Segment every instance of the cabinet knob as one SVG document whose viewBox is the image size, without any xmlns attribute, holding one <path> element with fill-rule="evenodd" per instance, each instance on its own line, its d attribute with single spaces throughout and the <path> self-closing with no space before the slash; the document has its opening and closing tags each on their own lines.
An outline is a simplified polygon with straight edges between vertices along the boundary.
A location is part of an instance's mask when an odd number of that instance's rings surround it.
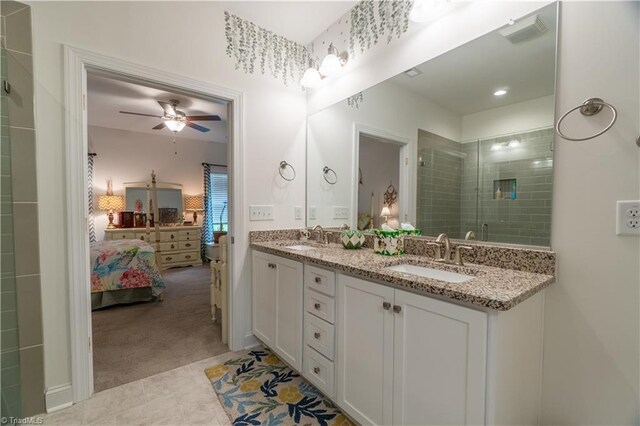
<svg viewBox="0 0 640 426">
<path fill-rule="evenodd" d="M 317 332 L 314 333 L 314 338 L 317 339 L 319 339 L 321 335 L 321 333 Z"/>
<path fill-rule="evenodd" d="M 186 255 L 185 257 L 186 259 L 190 259 L 192 257 L 190 255 Z"/>
<path fill-rule="evenodd" d="M 386 310 L 390 310 L 391 308 L 391 303 L 389 302 L 383 302 L 383 309 Z"/>
<path fill-rule="evenodd" d="M 315 283 L 321 283 L 321 281 L 322 281 L 320 277 L 315 277 Z"/>
<path fill-rule="evenodd" d="M 174 249 L 175 248 L 174 244 L 171 244 L 171 249 Z"/>
<path fill-rule="evenodd" d="M 319 374 L 321 370 L 320 369 L 319 367 L 315 367 L 314 366 L 313 371 L 315 374 Z"/>
<path fill-rule="evenodd" d="M 166 259 L 167 261 L 171 261 L 172 259 L 172 257 L 167 257 Z"/>
<path fill-rule="evenodd" d="M 320 310 L 321 309 L 321 305 L 320 303 L 316 303 L 315 302 L 314 307 L 316 310 Z"/>
<path fill-rule="evenodd" d="M 174 235 L 172 233 L 170 236 L 171 239 L 174 239 Z"/>
<path fill-rule="evenodd" d="M 398 305 L 394 305 L 393 307 L 393 311 L 396 313 L 400 313 L 402 309 L 402 307 Z"/>
</svg>

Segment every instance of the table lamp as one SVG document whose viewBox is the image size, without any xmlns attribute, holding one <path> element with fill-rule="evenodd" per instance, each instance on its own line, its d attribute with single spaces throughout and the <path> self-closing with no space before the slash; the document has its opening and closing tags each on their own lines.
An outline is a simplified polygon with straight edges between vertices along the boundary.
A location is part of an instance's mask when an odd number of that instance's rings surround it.
<svg viewBox="0 0 640 426">
<path fill-rule="evenodd" d="M 109 223 L 106 229 L 112 229 L 117 227 L 113 224 L 114 215 L 114 211 L 120 211 L 125 209 L 124 201 L 124 197 L 120 195 L 107 194 L 109 195 L 100 195 L 98 202 L 98 209 L 104 211 L 108 211 L 108 215 Z"/>
<path fill-rule="evenodd" d="M 187 195 L 185 198 L 185 211 L 193 211 L 193 225 L 197 225 L 197 211 L 204 211 L 204 200 L 202 195 Z"/>
<path fill-rule="evenodd" d="M 381 211 L 380 216 L 385 218 L 385 224 L 388 223 L 388 217 L 392 215 L 388 206 L 384 206 Z"/>
</svg>

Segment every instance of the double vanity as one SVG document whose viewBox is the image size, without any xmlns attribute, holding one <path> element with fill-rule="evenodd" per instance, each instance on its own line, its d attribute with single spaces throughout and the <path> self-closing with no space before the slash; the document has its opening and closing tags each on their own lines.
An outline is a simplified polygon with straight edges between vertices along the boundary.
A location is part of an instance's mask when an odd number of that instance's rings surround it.
<svg viewBox="0 0 640 426">
<path fill-rule="evenodd" d="M 543 311 L 543 289 L 554 281 L 555 255 L 547 250 L 473 244 L 469 256 L 474 263 L 463 266 L 433 262 L 432 238 L 406 238 L 407 255 L 389 257 L 376 254 L 370 249 L 346 250 L 340 245 L 294 240 L 295 232 L 251 232 L 253 255 L 253 328 L 255 336 L 332 400 L 353 419 L 362 424 L 537 424 L 540 399 Z M 503 267 L 498 267 L 499 259 L 505 259 Z"/>
</svg>

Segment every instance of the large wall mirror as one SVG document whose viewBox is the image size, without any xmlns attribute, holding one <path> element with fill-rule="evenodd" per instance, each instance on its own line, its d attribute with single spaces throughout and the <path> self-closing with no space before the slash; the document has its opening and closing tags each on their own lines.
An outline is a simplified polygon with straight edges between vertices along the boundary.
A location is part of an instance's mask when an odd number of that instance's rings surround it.
<svg viewBox="0 0 640 426">
<path fill-rule="evenodd" d="M 550 245 L 555 97 L 557 4 L 550 4 L 534 13 L 509 24 L 316 113 L 308 116 L 307 147 L 307 225 L 338 226 L 345 222 L 353 227 L 381 226 L 385 222 L 394 228 L 408 221 L 431 237 L 445 231 L 451 238 L 463 239 L 471 231 L 478 240 L 506 243 L 545 246 Z"/>
</svg>

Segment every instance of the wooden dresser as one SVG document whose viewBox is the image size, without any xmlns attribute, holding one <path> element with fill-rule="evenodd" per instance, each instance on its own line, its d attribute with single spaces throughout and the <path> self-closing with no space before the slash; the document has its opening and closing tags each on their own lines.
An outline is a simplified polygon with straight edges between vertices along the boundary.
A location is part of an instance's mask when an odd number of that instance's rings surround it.
<svg viewBox="0 0 640 426">
<path fill-rule="evenodd" d="M 160 227 L 160 246 L 163 270 L 169 268 L 187 266 L 197 266 L 202 264 L 200 253 L 201 226 L 174 226 L 172 227 Z M 146 228 L 119 228 L 105 230 L 105 240 L 126 239 L 136 239 L 147 240 Z M 150 235 L 151 243 L 155 243 L 155 231 L 152 227 Z"/>
</svg>

